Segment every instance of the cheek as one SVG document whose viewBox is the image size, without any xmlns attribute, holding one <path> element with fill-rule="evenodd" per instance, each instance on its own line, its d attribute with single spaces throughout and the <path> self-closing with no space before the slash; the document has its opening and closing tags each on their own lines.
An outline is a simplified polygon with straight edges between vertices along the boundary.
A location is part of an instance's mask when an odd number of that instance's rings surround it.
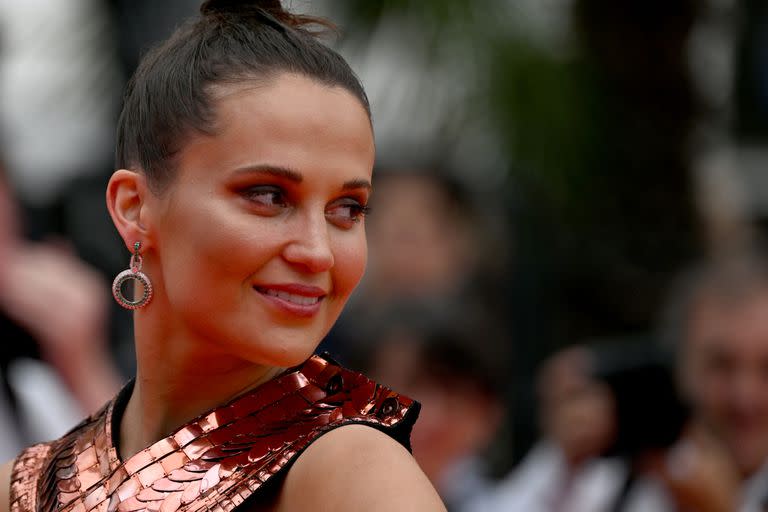
<svg viewBox="0 0 768 512">
<path fill-rule="evenodd" d="M 729 379 L 724 373 L 713 368 L 702 365 L 691 370 L 688 376 L 686 389 L 694 404 L 698 404 L 712 411 L 716 411 L 720 412 L 727 405 L 729 390 Z"/>
<path fill-rule="evenodd" d="M 698 347 L 694 346 L 682 356 L 681 371 L 681 383 L 684 395 L 691 400 L 697 403 L 710 402 L 722 399 L 718 395 L 722 394 L 727 386 L 727 372 L 723 370 L 722 364 L 718 364 L 715 359 Z"/>
<path fill-rule="evenodd" d="M 169 296 L 173 302 L 192 301 L 202 306 L 206 302 L 224 300 L 216 290 L 247 282 L 248 277 L 262 266 L 274 255 L 279 239 L 273 224 L 252 216 L 234 214 L 226 208 L 212 204 L 205 208 L 199 206 L 183 215 L 171 216 L 164 234 L 162 252 L 163 271 Z M 199 290 L 206 290 L 205 294 L 200 295 Z"/>
<path fill-rule="evenodd" d="M 364 230 L 360 229 L 359 233 L 343 233 L 341 237 L 336 241 L 336 249 L 334 252 L 334 285 L 337 295 L 346 298 L 350 295 L 360 281 L 365 271 L 367 260 L 367 244 Z"/>
</svg>

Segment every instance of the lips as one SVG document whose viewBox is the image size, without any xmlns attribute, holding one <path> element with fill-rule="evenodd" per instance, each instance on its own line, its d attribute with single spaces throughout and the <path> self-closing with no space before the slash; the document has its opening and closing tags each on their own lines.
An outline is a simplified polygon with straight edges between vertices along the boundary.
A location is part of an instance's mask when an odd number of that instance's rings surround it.
<svg viewBox="0 0 768 512">
<path fill-rule="evenodd" d="M 266 295 L 274 297 L 299 305 L 307 306 L 317 304 L 321 297 L 312 297 L 298 294 L 294 294 L 280 290 L 259 288 L 257 286 L 257 291 Z"/>
<path fill-rule="evenodd" d="M 323 289 L 316 287 L 297 284 L 277 284 L 275 285 L 257 285 L 253 288 L 274 307 L 282 313 L 292 315 L 303 317 L 310 317 L 315 315 L 319 311 L 321 303 L 327 294 Z"/>
</svg>

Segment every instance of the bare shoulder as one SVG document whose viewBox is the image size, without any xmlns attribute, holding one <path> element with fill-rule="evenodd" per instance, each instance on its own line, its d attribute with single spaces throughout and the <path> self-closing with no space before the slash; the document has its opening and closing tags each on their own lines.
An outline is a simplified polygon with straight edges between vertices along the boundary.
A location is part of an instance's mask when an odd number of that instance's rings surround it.
<svg viewBox="0 0 768 512">
<path fill-rule="evenodd" d="M 308 447 L 289 471 L 279 496 L 276 510 L 313 510 L 318 512 L 331 511 L 392 511 L 444 512 L 445 508 L 433 487 L 409 452 L 400 444 L 385 434 L 373 428 L 361 425 L 348 425 L 334 430 L 324 435 Z"/>
<path fill-rule="evenodd" d="M 9 497 L 10 493 L 10 481 L 13 464 L 13 460 L 0 466 L 0 512 L 8 512 L 10 509 L 10 501 Z"/>
</svg>

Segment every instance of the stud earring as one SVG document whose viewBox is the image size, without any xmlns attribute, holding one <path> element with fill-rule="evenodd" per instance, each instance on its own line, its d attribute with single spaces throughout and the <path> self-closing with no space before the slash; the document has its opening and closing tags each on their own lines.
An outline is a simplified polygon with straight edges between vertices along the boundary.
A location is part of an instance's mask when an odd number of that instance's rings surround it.
<svg viewBox="0 0 768 512">
<path fill-rule="evenodd" d="M 141 242 L 134 243 L 134 251 L 130 260 L 129 269 L 123 271 L 116 276 L 112 286 L 113 295 L 116 301 L 123 307 L 130 310 L 134 310 L 144 307 L 151 301 L 153 294 L 153 290 L 152 285 L 149 279 L 141 270 L 143 262 L 140 252 Z M 132 300 L 124 296 L 122 288 L 123 284 L 130 280 L 134 280 L 134 287 L 140 284 L 143 291 L 141 295 L 138 299 Z"/>
</svg>

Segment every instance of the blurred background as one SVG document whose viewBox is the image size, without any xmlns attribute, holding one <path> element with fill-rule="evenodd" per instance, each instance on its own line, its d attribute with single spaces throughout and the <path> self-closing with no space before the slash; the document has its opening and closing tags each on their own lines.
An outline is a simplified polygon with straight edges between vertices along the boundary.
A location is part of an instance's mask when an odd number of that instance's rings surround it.
<svg viewBox="0 0 768 512">
<path fill-rule="evenodd" d="M 413 435 L 415 455 L 452 510 L 600 511 L 623 510 L 761 510 L 768 501 L 768 309 L 768 264 L 762 249 L 768 215 L 768 6 L 757 0 L 293 0 L 291 9 L 330 17 L 340 28 L 340 36 L 329 39 L 359 74 L 371 99 L 378 149 L 373 212 L 367 221 L 371 259 L 365 279 L 339 322 L 322 346 L 338 359 L 423 402 L 425 409 Z M 0 0 L 0 376 L 0 456 L 10 459 L 24 443 L 59 435 L 84 413 L 97 409 L 134 370 L 130 315 L 111 302 L 108 283 L 129 261 L 103 205 L 105 185 L 113 169 L 113 135 L 123 87 L 143 52 L 198 9 L 200 0 Z"/>
</svg>

